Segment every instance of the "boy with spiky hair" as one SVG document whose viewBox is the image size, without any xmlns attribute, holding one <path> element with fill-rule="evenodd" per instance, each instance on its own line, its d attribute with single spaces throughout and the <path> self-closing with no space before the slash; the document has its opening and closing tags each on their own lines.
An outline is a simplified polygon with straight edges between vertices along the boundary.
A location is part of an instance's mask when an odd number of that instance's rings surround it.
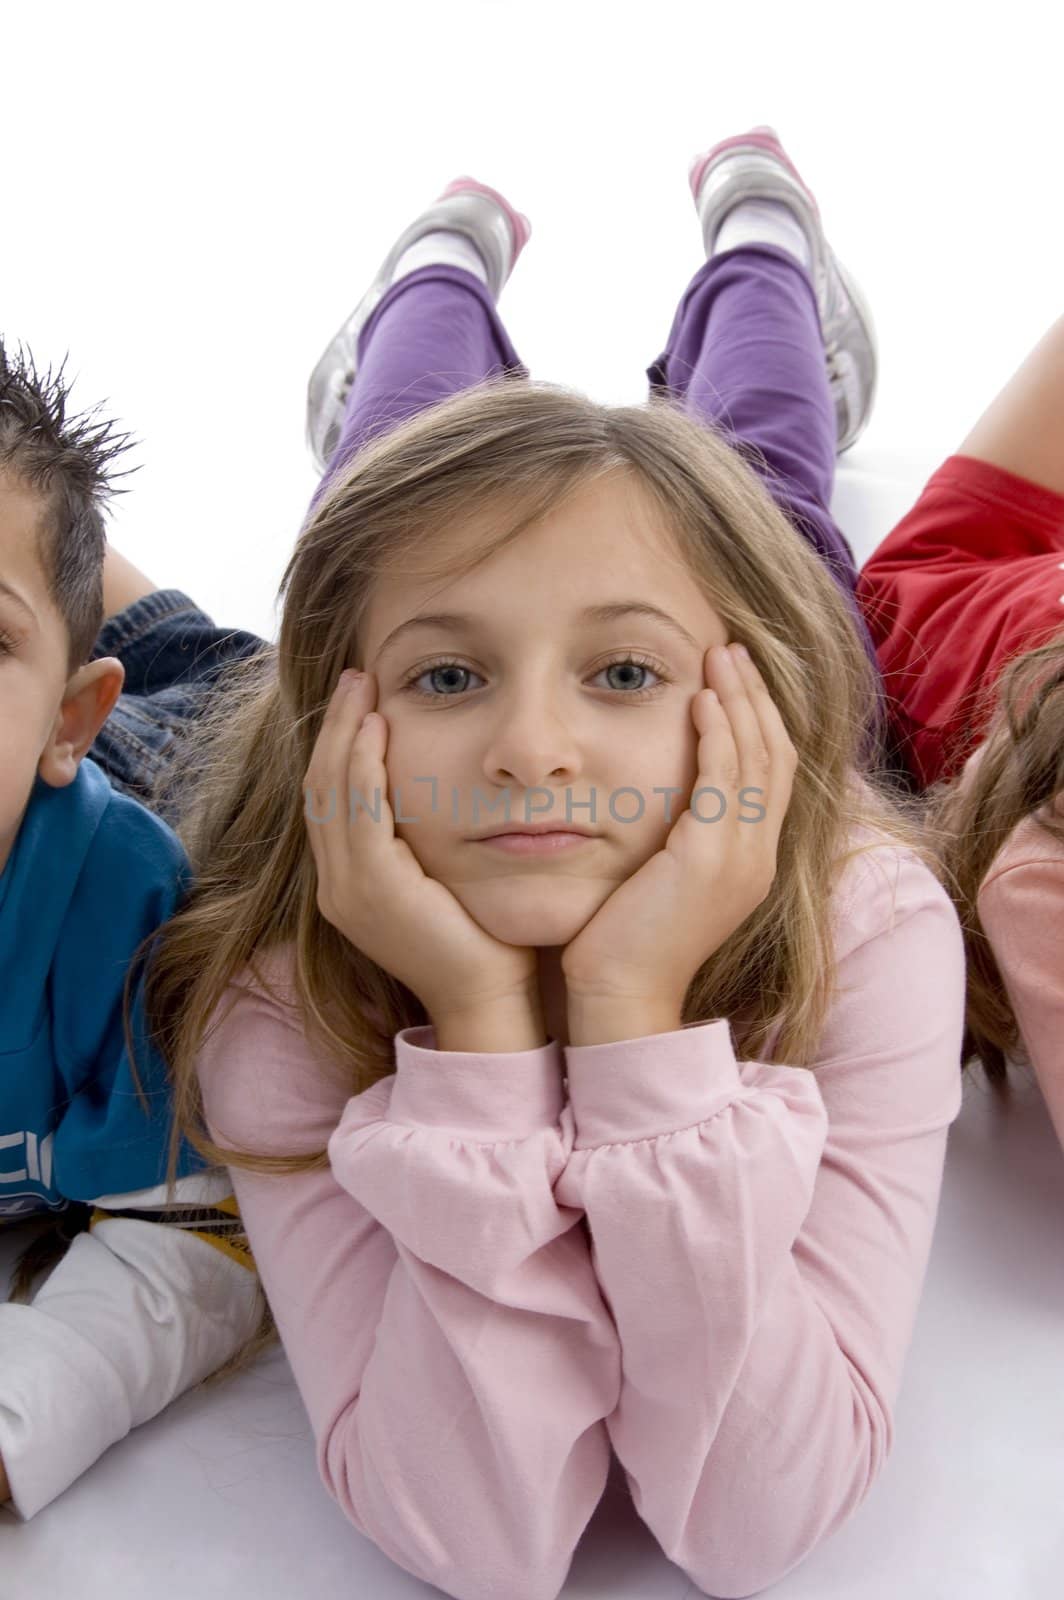
<svg viewBox="0 0 1064 1600">
<path fill-rule="evenodd" d="M 192 1148 L 182 1146 L 174 1190 L 164 1184 L 171 1117 L 166 1069 L 149 1036 L 135 956 L 175 909 L 188 881 L 188 862 L 171 826 L 133 796 L 150 796 L 178 729 L 230 659 L 262 648 L 255 636 L 221 631 L 179 590 L 159 590 L 107 546 L 103 514 L 128 437 L 95 412 L 71 416 L 63 371 L 40 373 L 27 353 L 10 354 L 0 339 L 0 1225 L 53 1218 L 68 1249 L 30 1303 L 0 1303 L 0 1498 L 26 1519 L 58 1495 L 112 1444 L 225 1363 L 256 1331 L 264 1304 L 223 1171 L 208 1171 Z M 32 1245 L 15 1282 L 20 1295 L 32 1280 Z"/>
</svg>

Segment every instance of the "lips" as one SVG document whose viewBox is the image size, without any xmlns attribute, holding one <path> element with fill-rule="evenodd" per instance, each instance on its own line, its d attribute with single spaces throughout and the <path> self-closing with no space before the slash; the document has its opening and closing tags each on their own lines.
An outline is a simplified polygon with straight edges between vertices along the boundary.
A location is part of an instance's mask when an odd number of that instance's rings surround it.
<svg viewBox="0 0 1064 1600">
<path fill-rule="evenodd" d="M 587 837 L 594 836 L 593 830 L 576 823 L 557 823 L 542 822 L 536 823 L 510 824 L 501 829 L 477 836 L 479 840 L 498 837 L 517 836 L 542 836 L 546 834 L 557 833 L 576 834 Z"/>
<path fill-rule="evenodd" d="M 574 849 L 581 844 L 591 841 L 595 836 L 586 832 L 553 828 L 532 832 L 523 830 L 513 831 L 484 836 L 474 842 L 487 843 L 498 851 L 516 855 L 551 855 Z"/>
</svg>

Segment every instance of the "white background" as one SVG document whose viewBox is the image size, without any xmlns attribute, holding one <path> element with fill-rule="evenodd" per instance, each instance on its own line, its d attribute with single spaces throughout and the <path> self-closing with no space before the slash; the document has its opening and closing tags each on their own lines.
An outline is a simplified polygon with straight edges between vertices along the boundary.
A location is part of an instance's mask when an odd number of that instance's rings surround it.
<svg viewBox="0 0 1064 1600">
<path fill-rule="evenodd" d="M 850 464 L 917 459 L 929 468 L 956 446 L 992 394 L 1062 308 L 1061 29 L 1057 4 L 834 4 L 568 0 L 347 3 L 28 4 L 1 0 L 3 195 L 0 331 L 53 361 L 68 351 L 82 404 L 105 399 L 141 439 L 131 492 L 116 507 L 112 536 L 159 584 L 186 587 L 221 621 L 273 633 L 273 595 L 315 478 L 303 442 L 305 380 L 322 347 L 362 295 L 397 232 L 458 173 L 503 189 L 535 230 L 500 303 L 514 342 L 532 373 L 619 403 L 645 399 L 644 368 L 663 348 L 676 301 L 702 256 L 686 169 L 693 153 L 760 120 L 774 123 L 819 198 L 831 241 L 863 283 L 877 317 L 882 360 L 878 410 Z"/>
</svg>

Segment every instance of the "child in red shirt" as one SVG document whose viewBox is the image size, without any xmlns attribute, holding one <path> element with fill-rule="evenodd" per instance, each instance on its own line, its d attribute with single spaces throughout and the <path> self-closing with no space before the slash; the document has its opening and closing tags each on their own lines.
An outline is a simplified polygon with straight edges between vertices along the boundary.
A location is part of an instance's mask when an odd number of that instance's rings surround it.
<svg viewBox="0 0 1064 1600">
<path fill-rule="evenodd" d="M 870 559 L 856 591 L 878 651 L 898 753 L 929 794 L 926 821 L 940 852 L 964 931 L 967 961 L 965 1059 L 979 1057 L 991 1083 L 1004 1088 L 1009 1061 L 1025 1060 L 1037 1078 L 1058 1137 L 1064 1147 L 1064 450 L 1064 322 L 1062 317 L 1037 346 L 951 458 L 934 474 L 917 503 Z"/>
<path fill-rule="evenodd" d="M 870 558 L 860 576 L 856 594 L 877 649 L 899 755 L 922 787 L 956 774 L 984 735 L 999 674 L 1009 659 L 1049 641 L 1064 625 L 1064 317 L 1045 336 L 961 444 L 930 479 L 916 503 Z"/>
</svg>

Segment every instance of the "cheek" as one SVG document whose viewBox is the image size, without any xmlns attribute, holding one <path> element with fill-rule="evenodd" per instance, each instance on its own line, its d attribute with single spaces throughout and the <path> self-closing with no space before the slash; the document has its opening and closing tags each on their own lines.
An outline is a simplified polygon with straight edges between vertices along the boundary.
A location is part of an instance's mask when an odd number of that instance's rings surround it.
<svg viewBox="0 0 1064 1600">
<path fill-rule="evenodd" d="M 27 703 L 27 699 L 4 691 L 0 696 L 0 835 L 15 825 L 26 805 L 32 791 L 39 759 L 51 728 L 45 704 Z"/>
<path fill-rule="evenodd" d="M 389 740 L 385 758 L 383 779 L 394 818 L 396 835 L 407 843 L 424 869 L 431 873 L 455 833 L 470 832 L 454 819 L 454 790 L 458 791 L 459 819 L 463 817 L 462 807 L 464 790 L 458 776 L 460 757 L 438 737 L 426 737 L 423 732 L 394 725 L 389 719 Z"/>
<path fill-rule="evenodd" d="M 35 764 L 51 733 L 60 704 L 62 684 L 52 694 L 50 685 L 42 686 L 32 673 L 14 671 L 11 663 L 0 676 L 0 761 L 5 767 L 9 757 Z"/>
<path fill-rule="evenodd" d="M 635 775 L 624 779 L 618 776 L 613 789 L 626 783 L 638 791 L 643 803 L 642 814 L 638 821 L 619 824 L 619 836 L 638 841 L 644 856 L 661 847 L 683 809 L 687 806 L 698 775 L 697 750 L 698 738 L 692 724 L 689 733 L 679 728 L 670 730 L 668 735 L 642 747 L 635 762 L 616 764 Z M 614 809 L 619 817 L 636 817 L 640 807 L 634 794 L 626 793 L 617 797 Z M 608 793 L 602 796 L 607 827 L 618 827 L 608 812 Z"/>
<path fill-rule="evenodd" d="M 390 795 L 394 790 L 401 790 L 403 812 L 409 813 L 415 809 L 429 811 L 431 784 L 426 781 L 416 782 L 436 775 L 435 741 L 428 741 L 403 725 L 401 717 L 389 716 L 387 746 L 384 761 L 384 775 Z"/>
</svg>

